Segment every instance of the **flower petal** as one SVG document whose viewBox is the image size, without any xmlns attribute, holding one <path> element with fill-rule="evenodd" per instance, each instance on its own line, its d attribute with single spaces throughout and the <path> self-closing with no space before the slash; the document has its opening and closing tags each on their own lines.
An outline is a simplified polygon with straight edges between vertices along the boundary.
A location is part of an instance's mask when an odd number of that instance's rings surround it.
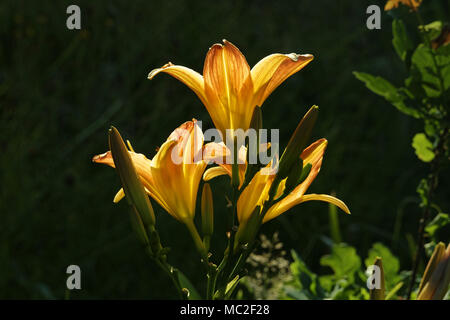
<svg viewBox="0 0 450 320">
<path fill-rule="evenodd" d="M 323 155 L 325 151 L 327 144 L 327 139 L 319 139 L 303 151 L 300 157 L 302 158 L 304 164 L 311 163 L 312 167 L 308 176 L 303 182 L 299 185 L 288 195 L 286 197 L 275 204 L 269 209 L 264 218 L 263 223 L 264 223 L 278 216 L 291 208 L 296 205 L 302 202 L 302 198 L 309 187 L 316 177 L 320 170 L 322 162 Z"/>
<path fill-rule="evenodd" d="M 322 194 L 306 194 L 308 195 L 303 195 L 300 202 L 298 203 L 301 203 L 314 200 L 327 202 L 332 204 L 338 207 L 345 212 L 345 213 L 350 214 L 350 210 L 349 209 L 345 203 L 339 199 L 330 195 Z"/>
<path fill-rule="evenodd" d="M 145 187 L 152 183 L 152 177 L 150 172 L 151 160 L 145 157 L 145 155 L 129 151 L 133 164 Z M 114 162 L 110 151 L 106 152 L 106 153 L 94 156 L 92 160 L 93 162 L 105 164 L 111 167 L 115 168 Z"/>
<path fill-rule="evenodd" d="M 148 79 L 152 80 L 155 76 L 161 72 L 167 73 L 182 82 L 195 92 L 205 106 L 207 103 L 204 87 L 204 81 L 202 75 L 195 71 L 189 68 L 183 66 L 175 65 L 170 62 L 159 68 L 155 69 L 151 71 L 148 75 Z"/>
<path fill-rule="evenodd" d="M 116 194 L 113 200 L 114 203 L 117 203 L 122 200 L 125 196 L 125 194 L 123 188 L 121 188 Z"/>
<path fill-rule="evenodd" d="M 239 129 L 248 130 L 253 112 L 253 107 L 251 103 L 253 99 L 253 89 L 252 80 L 250 74 L 250 68 L 245 58 L 238 48 L 228 41 L 224 40 L 224 44 L 215 44 L 209 50 L 205 59 L 203 74 L 205 83 L 205 92 L 209 105 L 206 106 L 217 129 L 222 133 L 223 139 L 225 139 L 226 129 Z"/>
<path fill-rule="evenodd" d="M 220 44 L 214 44 L 209 50 L 205 59 L 203 75 L 205 81 L 205 85 L 215 91 L 223 105 L 231 105 L 230 100 L 232 96 L 237 97 L 242 87 L 246 82 L 250 75 L 250 68 L 245 58 L 238 48 L 228 41 L 224 40 L 224 45 Z"/>
<path fill-rule="evenodd" d="M 224 168 L 220 166 L 215 166 L 217 167 L 213 167 L 206 170 L 203 175 L 203 179 L 204 181 L 208 181 L 216 177 L 223 175 L 229 175 L 229 172 Z"/>
<path fill-rule="evenodd" d="M 313 56 L 309 54 L 298 54 L 292 53 L 290 54 L 272 54 L 259 61 L 251 70 L 251 75 L 253 82 L 255 97 L 255 104 L 261 106 L 268 96 L 283 82 L 289 77 L 300 70 L 313 60 Z"/>
<path fill-rule="evenodd" d="M 238 220 L 240 224 L 248 220 L 255 209 L 258 205 L 262 205 L 264 201 L 268 198 L 268 193 L 271 183 L 269 181 L 273 179 L 273 175 L 269 175 L 261 174 L 261 169 L 253 178 L 248 186 L 244 189 L 239 197 L 237 205 L 237 212 Z"/>
</svg>

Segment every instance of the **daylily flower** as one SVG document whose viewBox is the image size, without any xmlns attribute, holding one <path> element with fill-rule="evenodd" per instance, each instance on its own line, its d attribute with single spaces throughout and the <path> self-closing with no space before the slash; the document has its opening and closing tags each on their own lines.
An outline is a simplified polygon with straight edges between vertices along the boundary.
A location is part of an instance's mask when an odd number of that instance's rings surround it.
<svg viewBox="0 0 450 320">
<path fill-rule="evenodd" d="M 323 194 L 305 194 L 308 188 L 314 180 L 319 172 L 321 167 L 323 156 L 327 143 L 327 139 L 320 139 L 313 143 L 302 152 L 300 156 L 304 164 L 311 164 L 311 169 L 305 180 L 296 187 L 287 195 L 282 199 L 271 206 L 265 215 L 262 223 L 264 223 L 278 216 L 298 204 L 309 201 L 315 200 L 328 202 L 337 206 L 347 213 L 351 213 L 344 202 L 332 196 Z M 240 224 L 245 224 L 257 207 L 259 206 L 261 210 L 264 203 L 269 197 L 269 191 L 276 175 L 276 170 L 271 174 L 266 174 L 269 172 L 268 168 L 273 164 L 269 163 L 267 167 L 260 170 L 253 178 L 247 187 L 242 191 L 237 204 L 237 211 L 238 219 Z M 229 175 L 231 178 L 231 165 L 226 163 L 209 169 L 204 172 L 203 179 L 207 181 L 221 175 Z M 275 195 L 275 200 L 284 193 L 287 178 L 285 178 L 280 182 Z M 241 185 L 245 173 L 245 164 L 240 167 L 240 173 Z M 245 159 L 246 148 L 242 147 L 240 154 L 240 159 Z"/>
<path fill-rule="evenodd" d="M 232 165 L 231 161 L 226 160 L 231 158 L 231 152 L 227 146 L 222 142 L 218 143 L 212 142 L 206 145 L 205 157 L 210 161 L 219 165 L 212 167 L 206 170 L 203 175 L 203 180 L 208 181 L 216 177 L 223 175 L 228 175 L 232 178 Z M 248 163 L 246 162 L 247 158 L 247 147 L 241 145 L 238 153 L 238 157 L 239 189 L 240 189 L 244 181 Z M 260 153 L 267 152 L 268 148 L 270 148 L 270 143 L 264 143 L 260 145 Z"/>
<path fill-rule="evenodd" d="M 413 10 L 416 11 L 420 5 L 422 1 L 423 0 L 388 0 L 385 6 L 384 10 L 387 11 L 391 10 L 398 7 L 401 3 L 402 4 L 409 7 Z"/>
<path fill-rule="evenodd" d="M 282 199 L 271 206 L 268 210 L 263 219 L 263 223 L 275 218 L 286 211 L 298 204 L 309 201 L 316 200 L 328 202 L 337 206 L 347 213 L 351 213 L 348 208 L 341 200 L 329 195 L 319 194 L 305 194 L 308 188 L 316 177 L 320 170 L 324 153 L 327 143 L 327 139 L 320 139 L 313 143 L 302 152 L 300 157 L 305 165 L 310 163 L 312 167 L 306 179 L 296 187 L 287 195 Z M 250 216 L 257 206 L 263 207 L 264 202 L 269 198 L 269 191 L 276 174 L 271 175 L 263 174 L 259 171 L 254 177 L 248 186 L 244 189 L 239 198 L 237 206 L 237 211 L 239 222 L 242 223 L 249 219 Z M 276 191 L 275 199 L 283 194 L 287 178 L 285 178 L 280 183 Z"/>
<path fill-rule="evenodd" d="M 245 131 L 249 128 L 254 108 L 262 105 L 269 95 L 285 80 L 293 74 L 300 70 L 313 60 L 313 56 L 309 54 L 272 54 L 261 60 L 251 69 L 242 53 L 230 42 L 223 40 L 223 44 L 214 44 L 208 51 L 204 64 L 203 75 L 191 69 L 181 66 L 168 63 L 161 67 L 150 72 L 147 78 L 152 79 L 160 72 L 167 73 L 181 81 L 194 91 L 205 106 L 211 117 L 215 126 L 221 133 L 225 141 L 226 137 L 226 128 L 231 130 L 229 137 L 232 137 L 234 130 L 241 129 Z"/>
<path fill-rule="evenodd" d="M 204 136 L 195 119 L 184 123 L 180 127 L 173 131 L 166 141 L 159 149 L 157 153 L 152 160 L 147 159 L 143 154 L 135 153 L 133 150 L 129 151 L 132 161 L 147 193 L 155 200 L 172 216 L 183 223 L 192 225 L 192 223 L 195 213 L 197 193 L 201 178 L 207 164 L 202 158 Z M 114 162 L 110 151 L 92 158 L 94 162 L 101 163 L 114 167 Z M 114 199 L 114 203 L 120 201 L 124 196 L 123 190 L 120 190 Z"/>
</svg>

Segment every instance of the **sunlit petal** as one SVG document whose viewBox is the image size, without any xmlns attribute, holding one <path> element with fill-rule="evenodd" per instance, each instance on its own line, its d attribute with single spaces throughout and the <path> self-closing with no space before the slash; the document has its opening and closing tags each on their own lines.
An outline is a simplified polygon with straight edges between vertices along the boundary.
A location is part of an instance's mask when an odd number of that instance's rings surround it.
<svg viewBox="0 0 450 320">
<path fill-rule="evenodd" d="M 162 72 L 166 73 L 181 81 L 197 94 L 200 99 L 205 105 L 207 104 L 204 87 L 204 81 L 202 75 L 195 71 L 189 68 L 183 66 L 175 65 L 170 62 L 159 68 L 155 69 L 151 71 L 148 75 L 148 79 L 152 80 L 156 75 Z"/>
<path fill-rule="evenodd" d="M 204 181 L 208 181 L 216 177 L 223 175 L 229 175 L 229 172 L 224 168 L 220 166 L 215 166 L 217 167 L 213 167 L 206 170 L 203 175 L 203 179 Z"/>
<path fill-rule="evenodd" d="M 115 203 L 117 203 L 122 200 L 125 196 L 125 194 L 123 188 L 121 188 L 117 193 L 114 198 L 113 201 Z"/>
<path fill-rule="evenodd" d="M 268 96 L 283 82 L 289 77 L 300 70 L 313 60 L 313 56 L 309 54 L 298 54 L 292 53 L 290 54 L 272 54 L 262 59 L 252 68 L 251 73 L 255 94 L 254 101 L 256 105 L 261 106 Z"/>
<path fill-rule="evenodd" d="M 296 205 L 302 202 L 302 198 L 309 187 L 316 177 L 320 170 L 322 162 L 323 155 L 327 145 L 327 139 L 320 139 L 312 144 L 307 148 L 303 152 L 301 156 L 305 165 L 308 163 L 311 163 L 312 167 L 310 172 L 307 178 L 299 185 L 288 195 L 283 199 L 272 206 L 268 211 L 264 218 L 263 222 L 266 222 L 278 216 L 291 208 Z"/>
</svg>

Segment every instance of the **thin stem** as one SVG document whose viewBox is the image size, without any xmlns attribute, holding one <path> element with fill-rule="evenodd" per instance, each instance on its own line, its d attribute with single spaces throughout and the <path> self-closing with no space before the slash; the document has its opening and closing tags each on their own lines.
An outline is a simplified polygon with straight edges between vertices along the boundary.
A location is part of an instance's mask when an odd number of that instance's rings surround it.
<svg viewBox="0 0 450 320">
<path fill-rule="evenodd" d="M 424 236 L 426 223 L 428 220 L 430 214 L 430 210 L 432 206 L 432 200 L 434 191 L 437 189 L 438 183 L 438 178 L 440 166 L 440 157 L 444 150 L 445 146 L 445 142 L 448 137 L 449 131 L 447 126 L 442 133 L 439 138 L 439 143 L 435 150 L 435 157 L 431 165 L 431 173 L 428 179 L 428 183 L 427 203 L 420 220 L 417 238 L 417 244 L 418 246 L 415 254 L 413 267 L 411 279 L 410 284 L 408 289 L 407 298 L 409 300 L 414 286 L 420 260 L 424 245 Z"/>
<path fill-rule="evenodd" d="M 186 295 L 185 295 L 177 277 L 175 276 L 174 271 L 176 271 L 176 269 L 169 264 L 165 261 L 164 261 L 159 257 L 157 257 L 151 252 L 150 247 L 147 247 L 147 251 L 153 261 L 165 272 L 166 272 L 169 277 L 173 283 L 175 287 L 180 299 L 182 300 L 186 300 Z"/>
<path fill-rule="evenodd" d="M 193 222 L 194 221 L 190 219 L 185 221 L 184 222 L 189 231 L 196 246 L 197 250 L 201 256 L 201 257 L 203 261 L 204 262 L 208 263 L 207 251 Z"/>
<path fill-rule="evenodd" d="M 417 237 L 417 249 L 414 258 L 412 273 L 407 295 L 407 299 L 409 300 L 414 286 L 420 260 L 420 257 L 423 251 L 424 245 L 424 239 L 425 227 L 429 217 L 432 204 L 432 200 L 433 194 L 437 187 L 438 179 L 440 155 L 443 151 L 448 132 L 448 126 L 443 131 L 439 138 L 437 147 L 435 149 L 435 156 L 431 166 L 431 172 L 428 178 L 427 185 L 428 185 L 427 200 L 426 206 L 422 213 L 422 216 L 419 223 L 419 227 Z M 432 47 L 430 38 L 424 29 L 421 33 L 425 42 L 431 51 L 432 60 L 438 76 L 440 87 L 442 104 L 445 110 L 446 109 L 444 82 L 441 71 L 436 60 L 435 52 Z M 421 15 L 418 9 L 415 10 L 417 19 L 420 25 L 425 26 Z"/>
</svg>

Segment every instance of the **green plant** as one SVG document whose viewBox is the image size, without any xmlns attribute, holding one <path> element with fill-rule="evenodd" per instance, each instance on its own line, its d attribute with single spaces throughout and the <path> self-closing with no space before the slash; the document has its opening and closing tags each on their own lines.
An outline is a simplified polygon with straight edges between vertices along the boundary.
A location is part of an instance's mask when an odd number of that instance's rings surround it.
<svg viewBox="0 0 450 320">
<path fill-rule="evenodd" d="M 415 284 L 425 240 L 425 225 L 430 218 L 433 210 L 439 215 L 442 211 L 434 201 L 435 193 L 438 187 L 440 173 L 443 167 L 449 164 L 449 151 L 448 146 L 450 117 L 449 113 L 450 97 L 450 45 L 448 45 L 448 29 L 442 21 L 434 21 L 425 25 L 418 7 L 420 2 L 412 8 L 417 18 L 416 30 L 420 37 L 420 42 L 414 43 L 410 37 L 405 23 L 400 19 L 394 18 L 392 25 L 393 38 L 392 43 L 397 54 L 404 64 L 406 75 L 402 86 L 396 86 L 387 80 L 381 77 L 362 72 L 354 72 L 356 78 L 364 82 L 368 89 L 383 97 L 402 113 L 422 121 L 423 125 L 423 132 L 416 133 L 412 139 L 412 145 L 418 158 L 424 162 L 429 163 L 429 174 L 424 178 L 420 180 L 417 191 L 420 197 L 420 205 L 422 213 L 417 234 L 417 247 L 413 264 L 411 279 L 407 296 L 410 297 Z"/>
</svg>

